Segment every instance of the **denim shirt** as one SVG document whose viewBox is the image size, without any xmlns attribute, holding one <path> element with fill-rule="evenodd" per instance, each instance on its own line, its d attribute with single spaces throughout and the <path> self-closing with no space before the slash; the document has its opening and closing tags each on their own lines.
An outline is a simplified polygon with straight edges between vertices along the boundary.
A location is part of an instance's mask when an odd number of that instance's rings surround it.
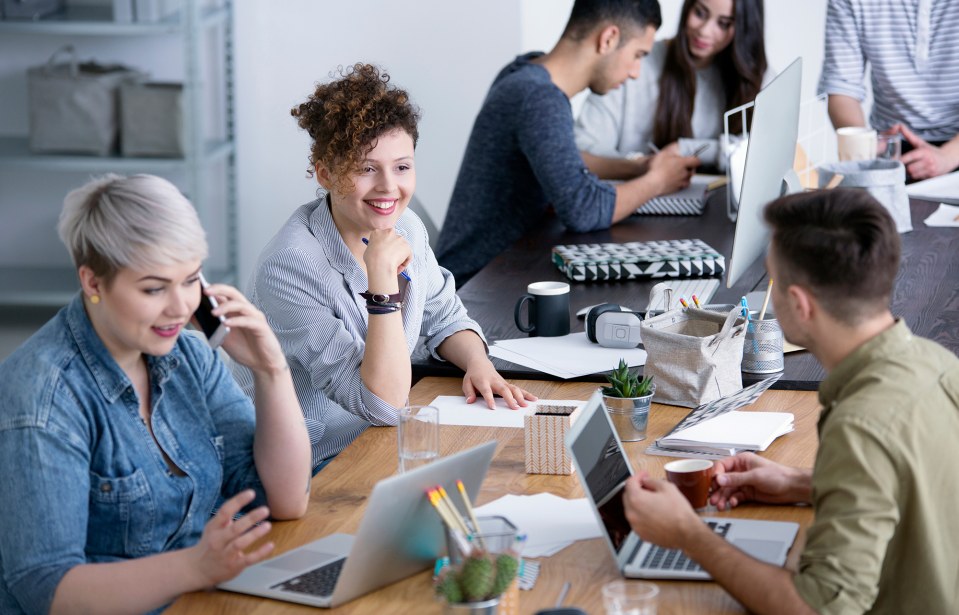
<svg viewBox="0 0 959 615">
<path fill-rule="evenodd" d="M 137 394 L 92 327 L 79 294 L 0 366 L 0 521 L 0 613 L 48 613 L 58 583 L 70 569 L 78 564 L 127 560 L 195 545 L 220 496 L 228 497 L 247 487 L 257 489 L 259 504 L 264 500 L 253 460 L 254 409 L 229 372 L 201 338 L 182 333 L 172 351 L 163 357 L 147 356 L 152 400 L 152 424 L 156 442 L 139 415 Z M 185 476 L 171 473 L 157 442 Z"/>
</svg>

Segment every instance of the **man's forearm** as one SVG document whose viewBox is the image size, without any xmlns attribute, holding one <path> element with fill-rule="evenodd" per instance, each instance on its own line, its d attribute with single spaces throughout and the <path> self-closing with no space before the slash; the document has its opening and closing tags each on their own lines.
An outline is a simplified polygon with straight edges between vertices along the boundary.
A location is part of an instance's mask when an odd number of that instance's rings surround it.
<svg viewBox="0 0 959 615">
<path fill-rule="evenodd" d="M 651 199 L 663 193 L 664 189 L 661 183 L 650 174 L 621 184 L 616 186 L 616 199 L 612 220 L 613 224 L 630 216 L 639 207 Z"/>
<path fill-rule="evenodd" d="M 648 168 L 648 158 L 644 157 L 636 159 L 602 157 L 586 152 L 581 152 L 581 156 L 588 169 L 600 179 L 609 180 L 628 180 L 643 174 Z"/>
<path fill-rule="evenodd" d="M 857 99 L 848 96 L 835 94 L 828 95 L 828 112 L 831 121 L 835 129 L 850 126 L 865 126 L 866 122 L 861 105 Z"/>
</svg>

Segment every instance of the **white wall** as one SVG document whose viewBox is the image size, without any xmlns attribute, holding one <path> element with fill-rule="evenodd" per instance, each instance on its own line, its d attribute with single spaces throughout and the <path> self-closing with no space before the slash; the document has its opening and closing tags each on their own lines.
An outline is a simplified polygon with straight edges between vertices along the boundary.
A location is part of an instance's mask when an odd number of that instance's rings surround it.
<svg viewBox="0 0 959 615">
<path fill-rule="evenodd" d="M 442 222 L 473 120 L 496 72 L 519 52 L 552 47 L 562 31 L 573 0 L 485 0 L 481 2 L 358 0 L 344 2 L 309 0 L 236 0 L 235 38 L 241 287 L 245 284 L 261 249 L 296 207 L 315 196 L 316 182 L 305 177 L 309 140 L 289 115 L 289 109 L 306 98 L 316 82 L 328 80 L 332 69 L 359 61 L 384 65 L 398 85 L 408 90 L 423 112 L 417 153 L 418 195 L 437 223 Z M 0 264 L 68 262 L 53 229 L 64 192 L 83 181 L 83 174 L 54 175 L 11 171 L 0 173 L 0 201 L 7 203 L 0 211 Z M 767 50 L 773 68 L 783 68 L 798 54 L 804 57 L 804 96 L 813 95 L 821 64 L 825 1 L 766 0 Z M 39 63 L 69 37 L 20 35 L 0 36 L 0 134 L 26 135 L 25 68 Z M 83 37 L 78 42 L 83 57 L 120 61 L 150 69 L 156 78 L 176 78 L 183 58 L 169 53 L 169 45 Z M 674 34 L 681 0 L 661 0 L 665 22 L 659 37 Z M 49 207 L 34 206 L 39 184 L 52 200 Z"/>
<path fill-rule="evenodd" d="M 236 28 L 237 72 L 236 82 L 241 262 L 241 280 L 247 280 L 260 250 L 295 208 L 314 197 L 318 184 L 304 176 L 308 165 L 309 139 L 289 114 L 290 108 L 306 99 L 316 82 L 330 80 L 330 70 L 357 62 L 371 62 L 386 68 L 395 84 L 409 91 L 422 113 L 417 158 L 417 195 L 438 224 L 443 220 L 465 145 L 476 114 L 495 74 L 520 48 L 520 7 L 512 0 L 488 0 L 468 6 L 442 0 L 418 0 L 415 5 L 379 0 L 344 2 L 317 2 L 313 0 L 256 1 L 237 2 Z"/>
<path fill-rule="evenodd" d="M 309 141 L 287 113 L 293 105 L 305 99 L 316 81 L 325 80 L 337 65 L 369 60 L 387 68 L 397 85 L 408 89 L 423 113 L 417 157 L 418 195 L 439 225 L 443 220 L 472 123 L 495 73 L 518 53 L 534 49 L 548 50 L 559 37 L 573 0 L 494 0 L 466 3 L 437 0 L 420 0 L 412 5 L 384 0 L 341 2 L 243 0 L 237 3 L 236 35 L 241 257 L 241 280 L 247 280 L 260 250 L 295 208 L 315 195 L 316 183 L 304 178 Z M 772 66 L 780 70 L 800 54 L 804 59 L 803 96 L 813 96 L 821 64 L 825 1 L 766 0 L 767 53 Z M 661 0 L 664 24 L 657 36 L 661 38 L 675 34 L 682 0 Z"/>
</svg>

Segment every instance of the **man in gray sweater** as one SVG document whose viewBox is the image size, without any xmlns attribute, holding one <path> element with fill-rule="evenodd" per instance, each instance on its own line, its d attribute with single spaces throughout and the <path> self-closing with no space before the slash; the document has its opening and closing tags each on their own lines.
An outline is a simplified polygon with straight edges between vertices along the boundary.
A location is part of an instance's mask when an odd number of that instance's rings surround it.
<svg viewBox="0 0 959 615">
<path fill-rule="evenodd" d="M 638 160 L 603 159 L 611 177 L 634 178 L 615 185 L 600 180 L 588 170 L 574 140 L 571 97 L 587 88 L 600 95 L 639 75 L 640 61 L 650 50 L 662 18 L 657 0 L 576 0 L 562 37 L 549 53 L 534 52 L 519 56 L 497 75 L 472 129 L 436 252 L 440 264 L 453 272 L 460 286 L 504 249 L 542 223 L 550 207 L 569 230 L 582 233 L 606 228 L 627 217 L 647 200 L 685 187 L 699 161 L 694 157 L 681 157 L 670 151 Z"/>
</svg>

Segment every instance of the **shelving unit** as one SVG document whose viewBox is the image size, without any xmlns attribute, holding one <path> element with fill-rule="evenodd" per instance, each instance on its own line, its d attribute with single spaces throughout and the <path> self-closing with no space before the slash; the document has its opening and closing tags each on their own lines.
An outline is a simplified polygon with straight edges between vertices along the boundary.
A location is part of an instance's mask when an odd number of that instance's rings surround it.
<svg viewBox="0 0 959 615">
<path fill-rule="evenodd" d="M 98 173 L 113 172 L 123 174 L 138 173 L 175 174 L 184 178 L 177 184 L 196 207 L 208 236 L 224 243 L 224 253 L 212 271 L 207 270 L 208 279 L 235 284 L 237 275 L 236 179 L 233 84 L 232 0 L 223 0 L 215 5 L 206 0 L 180 0 L 180 10 L 163 21 L 150 23 L 122 23 L 111 21 L 110 9 L 97 7 L 70 7 L 66 12 L 36 21 L 0 21 L 0 36 L 15 35 L 34 37 L 42 35 L 69 37 L 71 41 L 85 37 L 130 38 L 124 43 L 134 47 L 145 37 L 163 37 L 182 46 L 184 63 L 182 76 L 183 90 L 184 157 L 175 158 L 33 154 L 27 137 L 0 137 L 0 171 L 23 168 L 53 172 L 72 171 Z M 0 262 L 0 305 L 65 305 L 77 290 L 76 275 L 72 267 L 31 266 L 11 265 Z M 207 84 L 201 63 L 204 46 L 216 32 L 222 42 L 218 84 Z M 213 90 L 222 88 L 223 120 L 217 135 L 204 120 L 204 108 Z M 224 174 L 216 179 L 221 183 L 216 202 L 209 184 L 213 171 Z M 10 229 L 13 216 L 0 201 L 3 225 Z M 50 207 L 59 211 L 63 200 L 37 203 L 37 207 Z"/>
</svg>

